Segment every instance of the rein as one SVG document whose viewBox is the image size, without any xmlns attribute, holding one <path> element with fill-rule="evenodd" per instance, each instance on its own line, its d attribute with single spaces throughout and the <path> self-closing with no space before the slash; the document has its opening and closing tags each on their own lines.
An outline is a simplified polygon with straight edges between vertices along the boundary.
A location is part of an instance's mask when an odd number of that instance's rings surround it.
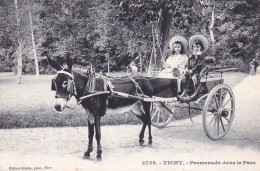
<svg viewBox="0 0 260 171">
<path fill-rule="evenodd" d="M 138 94 L 138 91 L 139 89 L 143 97 L 145 96 L 142 90 L 138 84 L 133 78 L 129 77 L 129 78 L 133 83 L 136 89 L 136 94 Z"/>
<path fill-rule="evenodd" d="M 85 88 L 84 94 L 80 99 L 78 103 L 79 104 L 81 104 L 83 100 L 94 96 L 103 95 L 121 96 L 129 98 L 133 98 L 135 99 L 139 97 L 139 100 L 146 96 L 145 95 L 142 90 L 141 88 L 136 81 L 132 78 L 128 76 L 127 76 L 123 78 L 128 78 L 133 85 L 134 83 L 135 89 L 136 87 L 135 95 L 136 96 L 125 93 L 118 92 L 113 90 L 114 86 L 111 81 L 110 79 L 114 79 L 114 77 L 109 77 L 105 75 L 100 74 L 96 74 L 103 80 L 104 86 L 104 90 L 102 91 L 96 91 L 96 78 L 95 73 L 90 73 L 89 75 L 89 79 Z M 138 93 L 138 89 L 139 90 L 141 94 Z M 115 79 L 119 79 L 121 77 L 119 77 Z"/>
<path fill-rule="evenodd" d="M 89 74 L 89 78 L 84 91 L 84 96 L 79 99 L 78 101 L 78 105 L 80 105 L 83 99 L 94 96 L 100 94 L 111 94 L 113 93 L 113 89 L 114 87 L 111 82 L 110 79 L 114 79 L 115 78 L 111 77 L 101 74 L 97 74 L 98 75 L 102 77 L 99 77 L 103 80 L 104 84 L 104 92 L 96 92 L 96 73 L 95 74 L 94 70 L 90 70 L 88 76 Z M 77 95 L 76 87 L 75 84 L 74 79 L 74 75 L 66 71 L 62 70 L 61 71 L 57 71 L 57 75 L 60 74 L 65 74 L 68 78 L 67 93 L 68 91 L 69 95 L 68 97 L 65 97 L 67 102 L 68 101 L 69 101 L 71 97 Z M 134 85 L 136 89 L 136 95 L 140 95 L 143 97 L 145 96 L 141 88 L 136 81 L 132 78 L 128 76 L 127 76 L 123 78 L 125 78 L 127 77 Z M 62 96 L 54 96 L 57 98 L 65 98 Z M 68 106 L 66 106 L 67 108 L 72 109 L 74 109 Z M 138 90 L 139 90 L 141 94 L 138 94 Z M 118 79 L 123 77 L 119 77 L 115 79 Z M 106 91 L 108 87 L 109 91 Z"/>
<path fill-rule="evenodd" d="M 57 71 L 57 74 L 64 74 L 70 77 L 70 79 L 74 80 L 74 76 L 70 73 L 66 71 L 62 70 L 61 71 Z"/>
</svg>

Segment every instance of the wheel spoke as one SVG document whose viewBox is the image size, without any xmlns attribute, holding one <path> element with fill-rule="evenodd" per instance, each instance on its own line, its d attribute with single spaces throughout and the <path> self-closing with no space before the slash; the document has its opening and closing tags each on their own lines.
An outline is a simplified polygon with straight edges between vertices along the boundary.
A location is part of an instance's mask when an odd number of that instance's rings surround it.
<svg viewBox="0 0 260 171">
<path fill-rule="evenodd" d="M 218 113 L 219 112 L 215 112 L 211 113 L 213 112 L 207 112 L 212 114 L 208 114 L 207 117 L 214 115 L 215 117 Z"/>
<path fill-rule="evenodd" d="M 225 130 L 223 122 L 221 116 L 220 119 L 221 123 L 224 133 L 225 131 Z"/>
<path fill-rule="evenodd" d="M 158 109 L 159 108 L 156 108 L 151 118 L 152 121 L 155 117 Z"/>
<path fill-rule="evenodd" d="M 220 120 L 218 116 L 217 118 L 217 136 L 219 136 L 219 120 Z"/>
<path fill-rule="evenodd" d="M 233 111 L 235 109 L 229 108 L 225 108 L 225 111 Z"/>
<path fill-rule="evenodd" d="M 165 119 L 163 111 L 161 111 L 163 123 L 165 123 Z"/>
<path fill-rule="evenodd" d="M 217 110 L 219 107 L 219 103 L 218 105 L 216 94 L 214 94 L 214 99 L 216 104 Z"/>
<path fill-rule="evenodd" d="M 219 112 L 214 112 L 211 114 L 216 116 L 218 113 Z"/>
<path fill-rule="evenodd" d="M 155 117 L 157 112 L 158 112 L 159 108 L 156 108 L 156 109 L 151 119 L 152 121 Z"/>
<path fill-rule="evenodd" d="M 158 105 L 155 103 L 153 103 L 153 108 L 156 109 L 158 108 Z"/>
<path fill-rule="evenodd" d="M 224 97 L 228 91 L 228 89 L 225 89 L 222 94 L 224 94 L 222 96 Z"/>
<path fill-rule="evenodd" d="M 173 114 L 175 110 L 175 107 L 174 106 L 171 110 Z"/>
<path fill-rule="evenodd" d="M 208 124 L 209 125 L 211 125 L 214 120 L 215 120 L 217 116 L 215 115 Z"/>
<path fill-rule="evenodd" d="M 219 107 L 221 105 L 222 101 L 222 89 L 220 87 L 219 93 L 220 91 L 219 98 Z"/>
<path fill-rule="evenodd" d="M 222 105 L 222 109 L 223 108 L 233 99 L 231 97 L 229 100 L 225 102 L 226 103 Z"/>
<path fill-rule="evenodd" d="M 230 122 L 230 120 L 225 117 L 222 117 L 228 121 L 229 124 Z"/>
<path fill-rule="evenodd" d="M 211 135 L 213 135 L 213 131 L 214 131 L 217 119 L 217 116 L 214 121 L 214 123 L 213 127 L 211 131 Z"/>
<path fill-rule="evenodd" d="M 217 110 L 218 109 L 214 106 L 212 105 L 214 104 L 209 103 L 209 104 L 213 109 Z"/>
<path fill-rule="evenodd" d="M 159 107 L 158 117 L 157 118 L 157 123 L 159 123 L 160 115 L 161 111 Z"/>
</svg>

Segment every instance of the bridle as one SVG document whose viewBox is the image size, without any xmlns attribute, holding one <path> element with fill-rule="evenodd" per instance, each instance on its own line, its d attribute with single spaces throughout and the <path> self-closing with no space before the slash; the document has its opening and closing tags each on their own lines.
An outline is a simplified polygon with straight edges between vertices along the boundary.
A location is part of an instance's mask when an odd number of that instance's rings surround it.
<svg viewBox="0 0 260 171">
<path fill-rule="evenodd" d="M 55 94 L 55 98 L 61 98 L 66 99 L 66 102 L 68 102 L 73 95 L 76 96 L 77 96 L 76 85 L 75 87 L 74 76 L 69 72 L 64 70 L 67 68 L 63 68 L 61 71 L 57 71 L 57 72 L 56 76 L 52 79 L 52 84 L 51 89 L 52 91 L 56 91 L 56 85 L 55 80 L 59 74 L 65 74 L 68 79 L 67 86 L 67 93 L 69 93 L 69 95 L 68 96 L 56 95 Z M 95 84 L 96 80 L 95 75 L 95 69 L 91 66 L 92 67 L 88 68 L 87 72 L 90 76 L 90 77 L 87 84 L 85 89 L 84 94 L 93 93 L 95 90 Z M 78 101 L 78 105 L 82 104 L 81 103 L 81 100 L 77 99 Z M 73 108 L 66 106 L 68 108 L 73 109 Z"/>
<path fill-rule="evenodd" d="M 70 73 L 66 71 L 63 70 L 66 68 L 62 69 L 61 71 L 57 71 L 57 72 L 56 76 L 52 79 L 52 83 L 51 90 L 56 91 L 56 84 L 54 80 L 57 78 L 58 74 L 64 74 L 66 75 L 68 79 L 67 86 L 67 91 L 69 94 L 69 96 L 67 96 L 55 95 L 55 98 L 61 98 L 66 99 L 66 102 L 70 100 L 70 99 L 73 95 L 77 95 L 76 88 L 74 80 L 74 76 Z"/>
</svg>

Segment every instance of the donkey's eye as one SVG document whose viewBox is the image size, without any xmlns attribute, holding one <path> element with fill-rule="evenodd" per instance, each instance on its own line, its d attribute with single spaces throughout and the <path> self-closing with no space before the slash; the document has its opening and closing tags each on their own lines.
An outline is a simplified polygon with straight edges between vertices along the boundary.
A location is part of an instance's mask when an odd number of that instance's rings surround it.
<svg viewBox="0 0 260 171">
<path fill-rule="evenodd" d="M 68 84 L 67 81 L 64 81 L 62 85 L 63 88 L 66 88 L 67 84 Z"/>
</svg>

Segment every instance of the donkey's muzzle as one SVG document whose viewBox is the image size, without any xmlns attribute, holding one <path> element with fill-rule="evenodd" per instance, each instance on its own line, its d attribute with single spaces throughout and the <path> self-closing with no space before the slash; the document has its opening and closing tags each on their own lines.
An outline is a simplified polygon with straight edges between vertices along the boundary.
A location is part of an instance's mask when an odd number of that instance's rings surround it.
<svg viewBox="0 0 260 171">
<path fill-rule="evenodd" d="M 66 100 L 62 98 L 57 98 L 55 102 L 54 107 L 56 110 L 60 112 L 63 111 L 66 105 Z"/>
<path fill-rule="evenodd" d="M 59 105 L 55 104 L 54 106 L 57 111 L 61 112 L 62 111 L 61 108 L 62 110 L 61 105 Z"/>
</svg>

